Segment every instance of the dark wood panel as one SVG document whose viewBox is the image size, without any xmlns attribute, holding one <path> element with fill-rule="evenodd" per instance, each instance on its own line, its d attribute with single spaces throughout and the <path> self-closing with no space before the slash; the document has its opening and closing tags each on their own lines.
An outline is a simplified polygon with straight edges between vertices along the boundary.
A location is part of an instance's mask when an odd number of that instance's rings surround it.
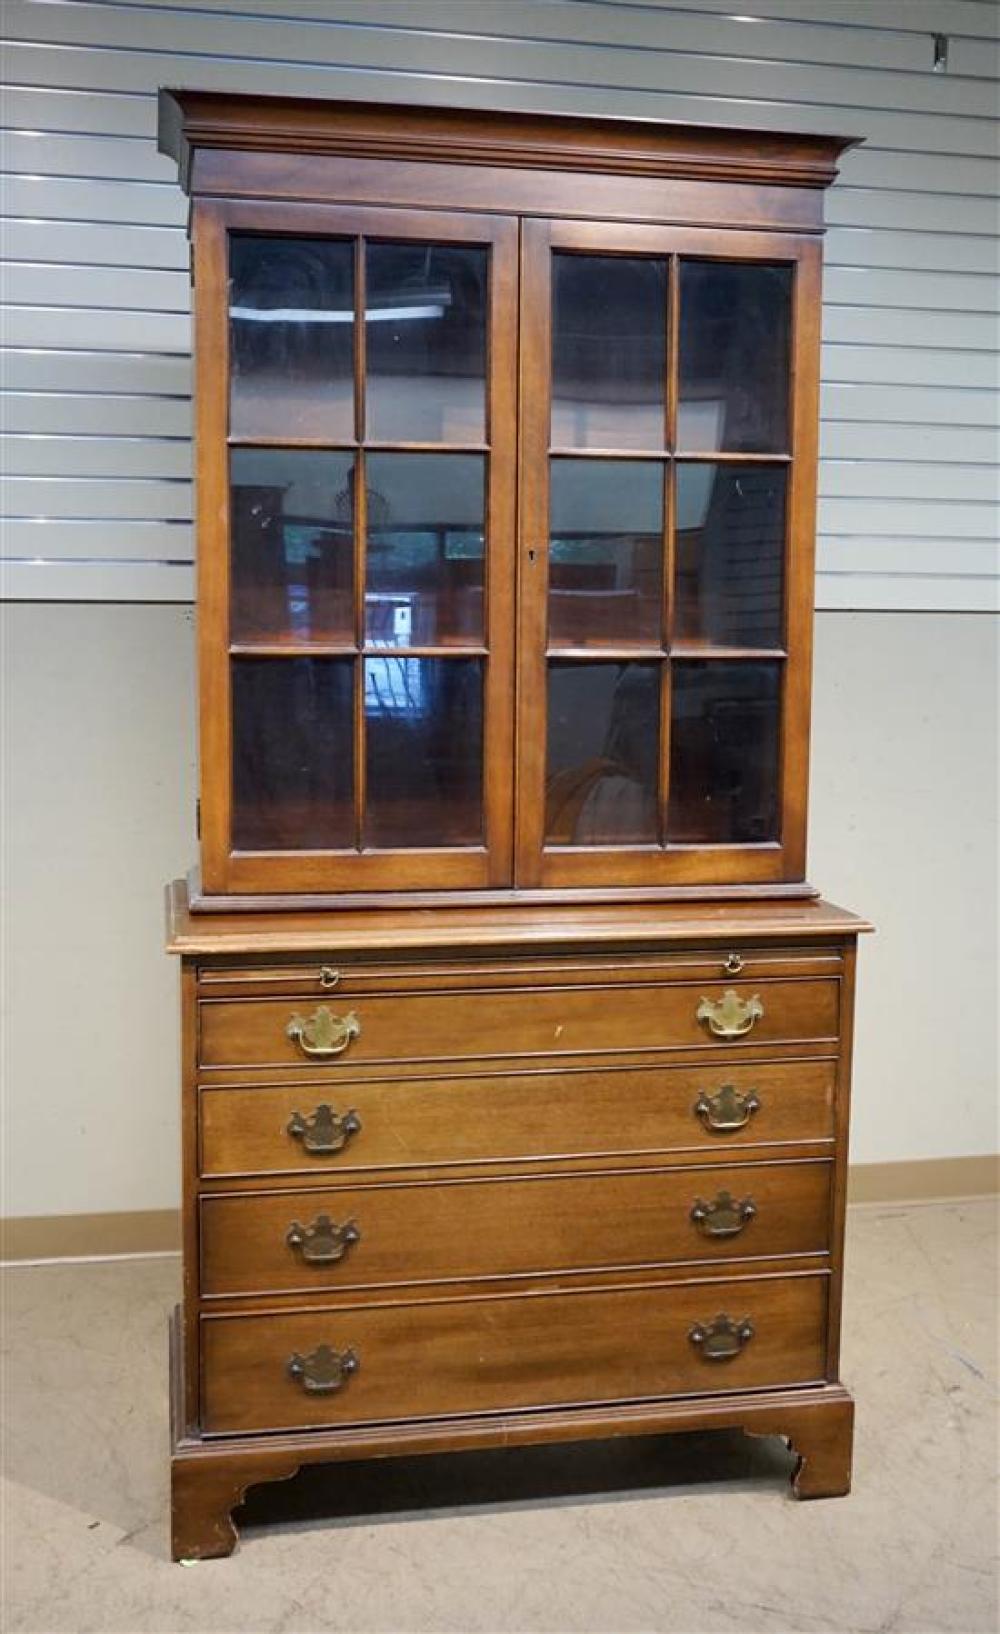
<svg viewBox="0 0 1000 1634">
<path fill-rule="evenodd" d="M 637 1171 L 547 1178 L 505 1177 L 497 1180 L 202 1197 L 201 1204 L 201 1291 L 203 1297 L 280 1292 L 315 1292 L 341 1288 L 517 1276 L 546 1271 L 573 1271 L 825 1252 L 829 1234 L 831 1169 L 826 1162 Z M 710 1212 L 702 1224 L 691 1214 L 704 1204 Z M 712 1225 L 733 1235 L 705 1234 Z"/>
<path fill-rule="evenodd" d="M 573 1293 L 455 1301 L 342 1311 L 316 1308 L 283 1315 L 202 1318 L 203 1426 L 208 1433 L 229 1433 L 503 1410 L 511 1408 L 721 1392 L 816 1381 L 824 1374 L 827 1277 L 804 1276 Z M 358 1367 L 334 1393 L 311 1393 L 288 1371 L 291 1357 L 310 1358 L 321 1344 L 356 1356 Z M 753 1336 L 729 1360 L 711 1361 L 690 1337 L 693 1326 L 711 1323 L 721 1313 L 752 1324 Z"/>
<path fill-rule="evenodd" d="M 201 1166 L 205 1178 L 297 1172 L 330 1175 L 496 1161 L 695 1149 L 725 1160 L 727 1153 L 761 1143 L 822 1140 L 832 1136 L 835 1062 L 819 1060 L 774 1064 L 658 1068 L 654 1070 L 574 1071 L 475 1078 L 356 1082 L 319 1088 L 302 1083 L 281 1087 L 202 1089 L 200 1096 Z M 288 1129 L 296 1113 L 310 1125 L 321 1103 L 340 1116 L 354 1110 L 360 1127 L 337 1152 L 311 1152 Z M 714 1097 L 726 1083 L 746 1100 L 752 1095 L 759 1104 L 742 1128 L 713 1132 L 694 1109 L 702 1096 Z"/>
</svg>

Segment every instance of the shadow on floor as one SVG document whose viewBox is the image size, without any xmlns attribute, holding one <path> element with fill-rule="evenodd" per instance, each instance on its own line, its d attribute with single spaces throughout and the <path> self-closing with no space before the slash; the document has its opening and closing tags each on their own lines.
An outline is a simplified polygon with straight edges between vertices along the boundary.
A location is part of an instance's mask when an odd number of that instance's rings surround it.
<svg viewBox="0 0 1000 1634">
<path fill-rule="evenodd" d="M 234 1517 L 241 1533 L 250 1538 L 256 1529 L 332 1523 L 344 1525 L 449 1516 L 475 1509 L 488 1512 L 503 1509 L 624 1501 L 639 1495 L 681 1495 L 687 1490 L 731 1489 L 734 1483 L 788 1483 L 797 1461 L 778 1437 L 750 1438 L 732 1430 L 480 1451 L 305 1467 L 293 1480 L 254 1487 Z"/>
</svg>

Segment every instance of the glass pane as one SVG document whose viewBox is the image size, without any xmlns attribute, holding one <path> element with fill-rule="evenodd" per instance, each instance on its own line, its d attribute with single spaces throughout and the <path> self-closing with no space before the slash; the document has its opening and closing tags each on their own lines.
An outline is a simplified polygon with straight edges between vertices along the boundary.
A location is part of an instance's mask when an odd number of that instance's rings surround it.
<svg viewBox="0 0 1000 1634">
<path fill-rule="evenodd" d="M 348 644 L 353 641 L 353 456 L 347 453 L 277 448 L 240 448 L 231 453 L 231 631 L 234 642 Z"/>
<path fill-rule="evenodd" d="M 654 843 L 658 840 L 657 775 L 659 748 L 659 704 L 661 665 L 657 662 L 596 663 L 566 662 L 549 665 L 546 802 L 546 839 L 549 844 L 584 846 Z"/>
<path fill-rule="evenodd" d="M 674 662 L 673 666 L 670 788 L 668 811 L 668 840 L 678 843 L 743 843 L 776 840 L 778 833 L 778 768 L 781 667 L 780 662 Z"/>
<path fill-rule="evenodd" d="M 553 257 L 552 445 L 557 447 L 634 448 L 660 449 L 664 446 L 665 410 L 667 262 L 645 258 L 558 254 Z"/>
<path fill-rule="evenodd" d="M 480 247 L 410 243 L 369 244 L 366 263 L 367 436 L 378 441 L 481 442 L 486 439 L 485 376 L 487 289 L 487 253 Z"/>
<path fill-rule="evenodd" d="M 708 645 L 773 647 L 782 645 L 786 469 L 767 466 L 701 463 L 677 466 L 675 632 L 676 640 Z"/>
<path fill-rule="evenodd" d="M 231 433 L 242 436 L 309 436 L 332 441 L 350 440 L 354 434 L 354 314 L 353 243 L 343 240 L 232 235 L 230 239 L 230 303 Z"/>
<path fill-rule="evenodd" d="M 681 451 L 786 452 L 788 447 L 789 356 L 792 271 L 788 265 L 682 261 L 680 271 L 679 399 L 677 445 Z"/>
<path fill-rule="evenodd" d="M 367 728 L 367 766 L 365 844 L 374 848 L 479 845 L 483 839 L 482 787 L 483 775 L 483 662 L 478 659 L 433 659 L 385 655 L 365 659 L 365 709 Z"/>
<path fill-rule="evenodd" d="M 233 842 L 237 850 L 280 850 L 346 848 L 354 847 L 353 782 L 353 659 L 283 658 L 271 659 L 243 658 L 232 661 L 233 755 Z"/>
<path fill-rule="evenodd" d="M 401 647 L 483 642 L 484 497 L 484 456 L 433 454 L 370 454 L 366 460 L 366 479 L 368 515 L 365 602 L 366 638 L 369 645 Z"/>
<path fill-rule="evenodd" d="M 661 637 L 662 592 L 663 466 L 631 461 L 558 459 L 551 461 L 549 584 L 549 639 L 551 646 L 622 645 L 659 644 Z"/>
</svg>

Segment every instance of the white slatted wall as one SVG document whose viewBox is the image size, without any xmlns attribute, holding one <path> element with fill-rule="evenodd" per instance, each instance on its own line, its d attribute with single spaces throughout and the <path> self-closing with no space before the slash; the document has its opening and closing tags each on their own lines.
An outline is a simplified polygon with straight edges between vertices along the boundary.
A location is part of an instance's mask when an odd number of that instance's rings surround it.
<svg viewBox="0 0 1000 1634">
<path fill-rule="evenodd" d="M 7 596 L 26 599 L 182 601 L 191 598 L 190 348 L 185 208 L 172 163 L 155 152 L 156 92 L 159 85 L 648 117 L 865 135 L 866 146 L 846 157 L 828 206 L 818 606 L 826 608 L 986 610 L 996 592 L 998 373 L 998 114 L 1000 7 L 996 0 L 738 0 L 660 0 L 6 0 L 2 127 L 4 516 Z M 935 34 L 947 35 L 947 71 L 933 72 Z"/>
</svg>

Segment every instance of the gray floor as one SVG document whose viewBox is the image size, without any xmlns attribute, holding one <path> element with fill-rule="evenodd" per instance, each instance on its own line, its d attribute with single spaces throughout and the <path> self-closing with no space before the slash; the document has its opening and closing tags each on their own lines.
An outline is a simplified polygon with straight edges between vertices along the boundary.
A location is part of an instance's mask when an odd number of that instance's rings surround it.
<svg viewBox="0 0 1000 1634">
<path fill-rule="evenodd" d="M 231 1560 L 180 1568 L 167 1555 L 165 1316 L 177 1295 L 178 1267 L 173 1259 L 14 1268 L 7 1275 L 5 1317 L 4 1627 L 34 1634 L 192 1631 L 342 1631 L 637 1634 L 641 1631 L 732 1631 L 992 1634 L 997 1625 L 995 1450 L 995 1209 L 982 1202 L 857 1210 L 852 1217 L 843 1375 L 859 1399 L 855 1492 L 849 1499 L 798 1505 L 786 1497 L 787 1456 L 781 1443 L 721 1435 L 423 1460 L 318 1471 L 252 1495 L 240 1550 Z"/>
</svg>

